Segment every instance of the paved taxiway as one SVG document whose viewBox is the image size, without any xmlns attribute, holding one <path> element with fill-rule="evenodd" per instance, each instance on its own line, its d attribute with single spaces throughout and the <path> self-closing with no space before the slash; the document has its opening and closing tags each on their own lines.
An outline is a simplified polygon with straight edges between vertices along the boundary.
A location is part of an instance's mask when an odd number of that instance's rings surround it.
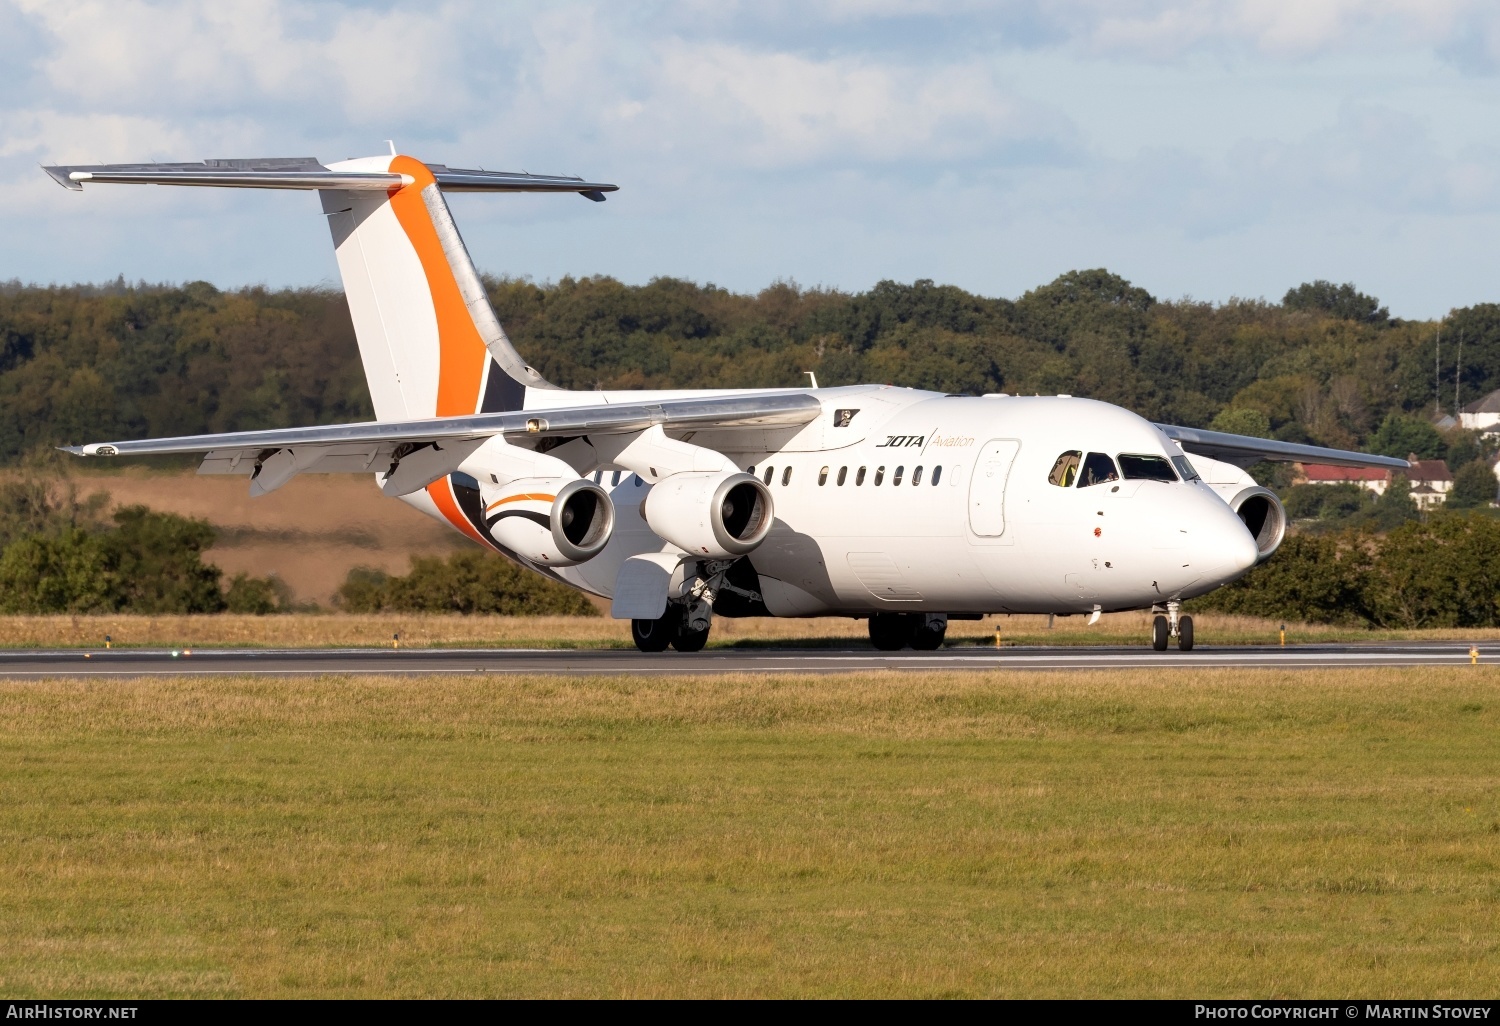
<svg viewBox="0 0 1500 1026">
<path fill-rule="evenodd" d="M 962 647 L 933 652 L 880 653 L 869 649 L 717 649 L 694 654 L 666 653 L 650 655 L 630 650 L 445 649 L 411 650 L 339 649 L 209 650 L 0 651 L 0 677 L 81 676 L 102 677 L 198 674 L 418 674 L 439 673 L 614 674 L 691 674 L 945 670 L 1033 669 L 1038 670 L 1134 668 L 1245 667 L 1292 668 L 1468 665 L 1469 644 L 1458 642 L 1306 645 L 1287 647 L 1202 647 L 1191 653 L 1120 647 L 1083 648 L 1018 646 L 1010 648 Z M 1480 663 L 1500 663 L 1500 641 L 1479 645 Z"/>
</svg>

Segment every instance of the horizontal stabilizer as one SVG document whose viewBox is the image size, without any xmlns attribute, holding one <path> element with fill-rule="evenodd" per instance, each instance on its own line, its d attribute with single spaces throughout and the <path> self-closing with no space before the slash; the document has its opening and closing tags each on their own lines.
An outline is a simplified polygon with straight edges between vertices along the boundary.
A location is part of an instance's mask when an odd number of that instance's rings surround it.
<svg viewBox="0 0 1500 1026">
<path fill-rule="evenodd" d="M 326 167 L 315 158 L 255 158 L 210 160 L 198 163 L 152 163 L 66 166 L 47 166 L 43 169 L 63 187 L 80 191 L 84 184 L 150 184 L 188 186 L 309 190 L 337 189 L 356 190 L 389 190 L 411 184 L 412 178 L 400 174 Z M 427 164 L 441 190 L 459 192 L 574 192 L 598 202 L 619 187 L 613 184 L 588 182 L 576 177 L 449 168 L 441 164 Z"/>
<path fill-rule="evenodd" d="M 1244 468 L 1261 461 L 1294 462 L 1347 467 L 1368 467 L 1404 470 L 1411 465 L 1403 459 L 1296 443 L 1292 443 L 1194 428 L 1157 424 L 1158 428 L 1186 452 L 1200 455 Z"/>
</svg>

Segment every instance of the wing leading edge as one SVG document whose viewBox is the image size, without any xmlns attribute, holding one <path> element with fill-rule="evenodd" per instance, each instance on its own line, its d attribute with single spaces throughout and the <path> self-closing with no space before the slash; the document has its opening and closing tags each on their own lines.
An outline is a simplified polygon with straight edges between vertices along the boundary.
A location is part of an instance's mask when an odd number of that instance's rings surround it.
<svg viewBox="0 0 1500 1026">
<path fill-rule="evenodd" d="M 1357 452 L 1170 425 L 1156 424 L 1158 428 L 1185 451 L 1245 468 L 1262 461 L 1309 463 L 1313 464 L 1365 468 L 1406 469 L 1411 466 L 1407 460 Z"/>
</svg>

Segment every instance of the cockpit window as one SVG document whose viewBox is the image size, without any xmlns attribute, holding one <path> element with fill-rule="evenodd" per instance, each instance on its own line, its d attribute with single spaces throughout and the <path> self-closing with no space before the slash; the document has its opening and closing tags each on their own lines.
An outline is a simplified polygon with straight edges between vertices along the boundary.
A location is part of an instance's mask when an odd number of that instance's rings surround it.
<svg viewBox="0 0 1500 1026">
<path fill-rule="evenodd" d="M 1078 487 L 1082 488 L 1118 480 L 1119 478 L 1114 461 L 1106 454 L 1091 452 L 1085 457 Z"/>
<path fill-rule="evenodd" d="M 1177 478 L 1167 460 L 1162 456 L 1146 455 L 1119 454 L 1118 459 L 1121 474 L 1127 480 L 1148 480 L 1166 482 L 1175 482 Z"/>
<path fill-rule="evenodd" d="M 1200 476 L 1187 457 L 1182 455 L 1172 457 L 1172 462 L 1183 480 L 1188 481 L 1200 480 Z"/>
<path fill-rule="evenodd" d="M 1075 481 L 1082 456 L 1081 451 L 1068 451 L 1059 456 L 1049 474 L 1048 479 L 1050 484 L 1061 487 L 1071 487 Z"/>
</svg>

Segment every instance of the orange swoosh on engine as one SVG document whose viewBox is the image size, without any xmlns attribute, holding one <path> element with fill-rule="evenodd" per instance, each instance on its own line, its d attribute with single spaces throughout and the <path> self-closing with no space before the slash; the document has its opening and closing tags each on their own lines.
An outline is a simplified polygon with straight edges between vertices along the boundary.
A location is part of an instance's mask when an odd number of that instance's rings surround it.
<svg viewBox="0 0 1500 1026">
<path fill-rule="evenodd" d="M 486 508 L 486 512 L 504 504 L 519 501 L 534 501 L 551 502 L 555 501 L 556 496 L 552 494 L 536 493 L 523 493 L 507 497 L 490 504 Z"/>
</svg>

